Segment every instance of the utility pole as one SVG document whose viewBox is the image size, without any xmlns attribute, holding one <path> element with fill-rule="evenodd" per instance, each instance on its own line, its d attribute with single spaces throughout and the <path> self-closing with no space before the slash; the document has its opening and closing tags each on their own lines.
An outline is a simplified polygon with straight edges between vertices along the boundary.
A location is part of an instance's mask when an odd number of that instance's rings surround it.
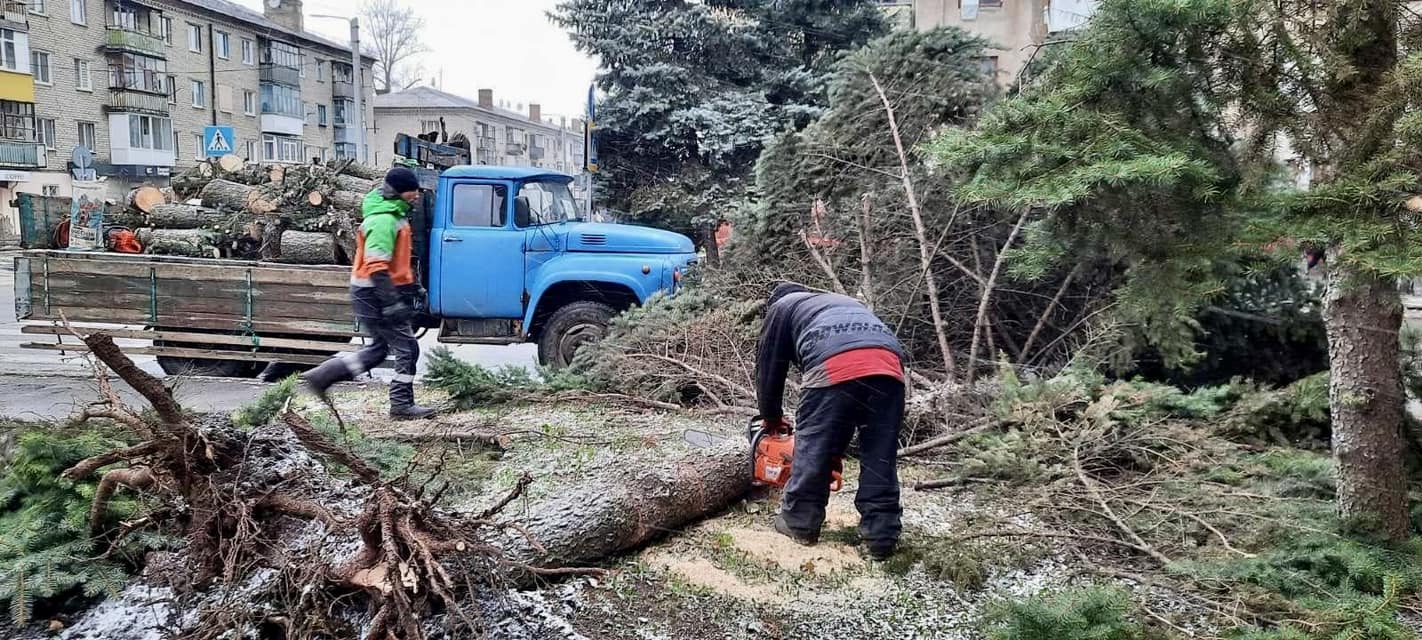
<svg viewBox="0 0 1422 640">
<path fill-rule="evenodd" d="M 366 139 L 362 85 L 362 72 L 358 17 L 349 17 L 350 31 L 350 47 L 352 55 L 352 85 L 354 96 L 354 114 L 348 114 L 348 120 L 352 122 L 354 134 L 352 141 L 356 146 L 356 152 L 355 157 L 363 164 L 369 164 L 368 151 L 365 143 Z M 308 17 L 317 18 L 348 19 L 342 16 L 319 14 L 313 14 Z"/>
</svg>

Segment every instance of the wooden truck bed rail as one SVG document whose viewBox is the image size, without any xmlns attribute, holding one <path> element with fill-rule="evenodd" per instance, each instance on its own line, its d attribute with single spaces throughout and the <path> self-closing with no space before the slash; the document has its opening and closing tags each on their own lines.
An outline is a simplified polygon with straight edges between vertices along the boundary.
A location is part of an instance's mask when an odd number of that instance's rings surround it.
<svg viewBox="0 0 1422 640">
<path fill-rule="evenodd" d="M 132 351 L 173 357 L 317 364 L 328 354 L 354 348 L 349 339 L 360 334 L 349 307 L 349 267 L 272 264 L 230 260 L 58 251 L 28 251 L 15 258 L 16 319 L 28 323 L 21 331 L 26 334 L 55 336 L 55 341 L 25 344 L 27 348 L 82 352 L 82 344 L 66 344 L 65 321 L 77 326 L 97 323 L 108 327 L 82 327 L 86 330 L 103 330 L 117 337 L 155 340 L 154 347 Z"/>
</svg>

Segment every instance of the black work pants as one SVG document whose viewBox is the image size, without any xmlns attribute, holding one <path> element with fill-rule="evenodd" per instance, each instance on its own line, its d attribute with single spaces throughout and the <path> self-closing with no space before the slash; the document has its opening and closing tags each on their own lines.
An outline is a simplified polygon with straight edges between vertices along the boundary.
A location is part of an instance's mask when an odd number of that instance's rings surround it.
<svg viewBox="0 0 1422 640">
<path fill-rule="evenodd" d="M 782 499 L 781 514 L 787 525 L 798 532 L 816 535 L 822 526 L 829 497 L 832 459 L 844 454 L 855 431 L 859 431 L 861 455 L 861 473 L 855 503 L 861 517 L 860 531 L 867 542 L 892 543 L 898 540 L 901 528 L 901 510 L 896 458 L 899 431 L 903 416 L 905 393 L 903 382 L 891 377 L 877 376 L 844 382 L 830 387 L 803 390 L 797 416 L 791 475 Z"/>
<path fill-rule="evenodd" d="M 386 320 L 381 313 L 381 305 L 376 290 L 372 287 L 351 287 L 353 312 L 371 341 L 358 352 L 347 354 L 343 358 L 353 378 L 380 365 L 392 352 L 395 358 L 395 384 L 410 384 L 414 381 L 420 349 L 418 340 L 414 337 L 410 322 L 394 323 Z"/>
</svg>

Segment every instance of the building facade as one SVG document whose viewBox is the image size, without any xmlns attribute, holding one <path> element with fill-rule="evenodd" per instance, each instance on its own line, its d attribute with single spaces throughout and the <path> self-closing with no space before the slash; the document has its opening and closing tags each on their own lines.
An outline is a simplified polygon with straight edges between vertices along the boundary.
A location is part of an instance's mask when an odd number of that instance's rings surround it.
<svg viewBox="0 0 1422 640">
<path fill-rule="evenodd" d="M 22 192 L 69 196 L 73 161 L 88 149 L 96 176 L 107 181 L 111 197 L 140 184 L 165 184 L 173 173 L 183 171 L 207 156 L 202 134 L 207 126 L 233 127 L 233 140 L 224 140 L 232 152 L 255 162 L 295 163 L 355 156 L 351 49 L 304 31 L 301 0 L 266 0 L 262 14 L 224 0 L 30 0 L 27 17 L 36 115 L 34 139 L 45 148 L 46 159 L 17 189 Z M 362 58 L 364 105 L 370 105 L 373 57 Z M 374 119 L 367 107 L 367 130 Z"/>
<path fill-rule="evenodd" d="M 394 156 L 394 142 L 397 134 L 416 135 L 440 130 L 440 118 L 444 119 L 444 131 L 451 136 L 461 132 L 469 138 L 473 164 L 541 167 L 572 175 L 580 173 L 584 166 L 584 140 L 582 119 L 544 117 L 539 104 L 519 105 L 495 104 L 492 90 L 480 89 L 476 101 L 428 87 L 417 87 L 405 91 L 377 96 L 374 103 L 375 128 L 372 160 L 381 166 L 389 164 Z"/>
<path fill-rule="evenodd" d="M 1052 34 L 1068 31 L 1084 25 L 1094 11 L 1099 0 L 881 0 L 880 4 L 902 25 L 904 5 L 910 5 L 911 17 L 908 21 L 912 27 L 923 30 L 947 26 L 958 27 L 987 38 L 992 44 L 983 62 L 985 68 L 995 75 L 1001 85 L 1009 85 L 1016 80 L 1020 72 Z"/>
</svg>

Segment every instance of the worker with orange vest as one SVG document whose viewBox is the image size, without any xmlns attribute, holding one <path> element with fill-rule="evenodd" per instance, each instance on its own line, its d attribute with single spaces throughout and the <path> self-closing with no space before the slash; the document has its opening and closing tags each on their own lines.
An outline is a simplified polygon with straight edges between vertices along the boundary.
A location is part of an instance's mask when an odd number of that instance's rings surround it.
<svg viewBox="0 0 1422 640">
<path fill-rule="evenodd" d="M 351 295 L 354 314 L 371 339 L 362 350 L 334 358 L 302 376 L 308 387 L 325 401 L 328 389 L 335 383 L 355 378 L 380 364 L 393 352 L 396 363 L 395 374 L 390 387 L 390 416 L 395 419 L 419 419 L 432 417 L 436 411 L 415 404 L 413 386 L 420 347 L 410 326 L 419 289 L 411 262 L 413 250 L 412 231 L 407 215 L 421 194 L 417 176 L 407 167 L 394 167 L 386 174 L 384 184 L 366 196 L 362 205 L 362 224 L 357 233 L 357 248 L 352 268 Z"/>
</svg>

